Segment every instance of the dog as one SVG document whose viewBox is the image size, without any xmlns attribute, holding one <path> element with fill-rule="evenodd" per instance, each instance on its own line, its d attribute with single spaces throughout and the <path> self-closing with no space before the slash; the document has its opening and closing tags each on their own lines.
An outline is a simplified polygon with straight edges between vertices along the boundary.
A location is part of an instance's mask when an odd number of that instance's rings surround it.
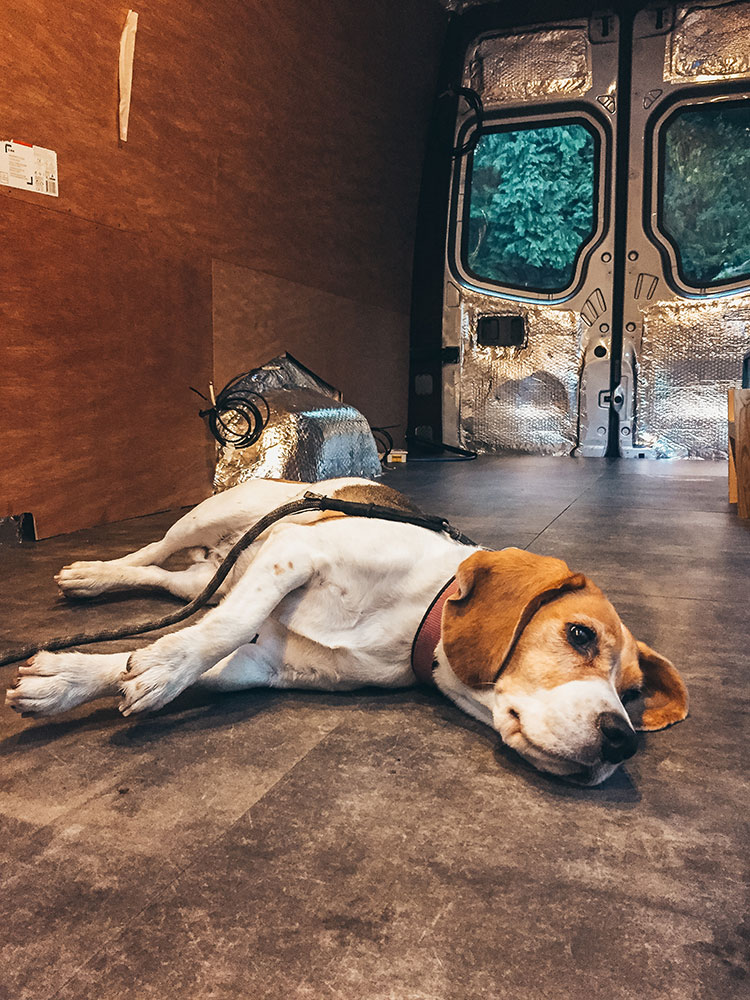
<svg viewBox="0 0 750 1000">
<path fill-rule="evenodd" d="M 602 592 L 582 574 L 571 571 L 563 561 L 513 548 L 490 552 L 416 525 L 313 511 L 277 522 L 244 552 L 217 593 L 219 601 L 199 620 L 130 653 L 40 652 L 21 667 L 5 703 L 19 712 L 48 717 L 97 698 L 119 696 L 122 715 L 158 710 L 192 684 L 230 692 L 259 686 L 339 691 L 370 685 L 399 689 L 429 679 L 462 710 L 494 728 L 505 743 L 537 768 L 582 785 L 597 785 L 637 751 L 637 730 L 659 730 L 684 719 L 689 711 L 687 688 L 672 663 L 632 636 Z M 311 484 L 256 479 L 209 498 L 175 523 L 161 540 L 112 561 L 74 562 L 54 577 L 66 598 L 83 599 L 132 588 L 157 588 L 189 601 L 202 591 L 233 542 L 262 516 L 311 490 L 318 494 L 416 512 L 409 500 L 387 486 L 361 479 L 337 479 Z M 176 552 L 188 552 L 191 562 L 187 569 L 167 571 L 161 564 Z"/>
</svg>

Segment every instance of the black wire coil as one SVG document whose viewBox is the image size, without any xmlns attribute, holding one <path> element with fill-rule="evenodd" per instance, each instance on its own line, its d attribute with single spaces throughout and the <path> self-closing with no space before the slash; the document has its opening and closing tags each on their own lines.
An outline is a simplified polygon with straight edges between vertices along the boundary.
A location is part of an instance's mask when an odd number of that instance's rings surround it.
<svg viewBox="0 0 750 1000">
<path fill-rule="evenodd" d="M 253 444 L 258 440 L 270 417 L 270 410 L 267 402 L 262 394 L 242 384 L 243 380 L 252 375 L 253 371 L 242 373 L 232 378 L 216 397 L 214 405 L 198 412 L 200 416 L 207 419 L 209 429 L 216 440 L 224 446 L 231 445 L 236 448 L 244 448 Z M 204 394 L 192 389 L 205 399 Z"/>
</svg>

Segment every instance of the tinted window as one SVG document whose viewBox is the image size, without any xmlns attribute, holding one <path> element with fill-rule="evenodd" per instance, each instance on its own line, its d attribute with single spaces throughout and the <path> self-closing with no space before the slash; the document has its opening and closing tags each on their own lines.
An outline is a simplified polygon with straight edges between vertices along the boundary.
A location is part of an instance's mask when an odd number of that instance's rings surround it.
<svg viewBox="0 0 750 1000">
<path fill-rule="evenodd" d="M 750 107 L 725 107 L 710 105 L 680 112 L 667 123 L 662 135 L 663 172 L 661 190 L 660 219 L 661 227 L 674 246 L 678 256 L 680 276 L 686 284 L 701 287 L 734 281 L 750 275 Z"/>
<path fill-rule="evenodd" d="M 474 152 L 469 190 L 469 231 L 464 253 L 464 267 L 480 279 L 509 287 L 542 291 L 560 291 L 572 284 L 578 252 L 592 235 L 595 227 L 595 140 L 591 132 L 581 124 L 572 123 L 489 133 L 482 136 Z"/>
</svg>

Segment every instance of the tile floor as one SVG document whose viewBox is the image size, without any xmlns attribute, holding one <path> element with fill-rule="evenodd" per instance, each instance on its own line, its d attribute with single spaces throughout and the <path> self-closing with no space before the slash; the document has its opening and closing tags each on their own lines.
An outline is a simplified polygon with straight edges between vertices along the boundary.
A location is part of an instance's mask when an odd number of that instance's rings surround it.
<svg viewBox="0 0 750 1000">
<path fill-rule="evenodd" d="M 50 722 L 22 719 L 5 709 L 0 717 L 0 819 L 3 865 L 0 887 L 0 997 L 16 1000 L 147 998 L 309 1000 L 721 1000 L 750 994 L 748 700 L 750 661 L 750 528 L 726 504 L 725 469 L 720 464 L 487 457 L 473 463 L 419 464 L 393 469 L 385 480 L 489 547 L 515 545 L 562 557 L 605 589 L 633 632 L 676 661 L 691 688 L 692 716 L 679 727 L 643 738 L 641 751 L 612 780 L 597 789 L 576 789 L 533 772 L 484 729 L 428 689 L 332 695 L 266 691 L 220 696 L 187 692 L 154 717 L 122 719 L 112 701 L 88 705 Z M 173 511 L 0 551 L 0 652 L 34 639 L 152 616 L 176 605 L 174 599 L 143 596 L 73 607 L 58 598 L 51 574 L 72 558 L 117 556 L 157 536 L 180 514 Z M 14 669 L 0 669 L 0 682 L 10 683 Z"/>
</svg>

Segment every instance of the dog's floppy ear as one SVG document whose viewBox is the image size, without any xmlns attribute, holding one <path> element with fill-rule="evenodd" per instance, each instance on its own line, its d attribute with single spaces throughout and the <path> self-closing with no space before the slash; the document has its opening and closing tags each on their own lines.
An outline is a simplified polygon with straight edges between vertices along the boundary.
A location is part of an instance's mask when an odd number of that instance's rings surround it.
<svg viewBox="0 0 750 1000">
<path fill-rule="evenodd" d="M 586 579 L 580 574 L 573 574 L 562 560 L 540 556 L 515 548 L 509 548 L 498 552 L 477 552 L 461 563 L 457 572 L 458 592 L 445 602 L 442 620 L 442 635 L 443 647 L 454 672 L 465 684 L 477 688 L 493 683 L 523 630 L 542 604 L 565 591 L 585 587 Z"/>
<path fill-rule="evenodd" d="M 637 641 L 639 667 L 642 675 L 641 698 L 634 704 L 632 720 L 637 729 L 648 731 L 660 730 L 685 719 L 688 713 L 688 693 L 685 685 L 673 664 L 644 643 Z"/>
</svg>

